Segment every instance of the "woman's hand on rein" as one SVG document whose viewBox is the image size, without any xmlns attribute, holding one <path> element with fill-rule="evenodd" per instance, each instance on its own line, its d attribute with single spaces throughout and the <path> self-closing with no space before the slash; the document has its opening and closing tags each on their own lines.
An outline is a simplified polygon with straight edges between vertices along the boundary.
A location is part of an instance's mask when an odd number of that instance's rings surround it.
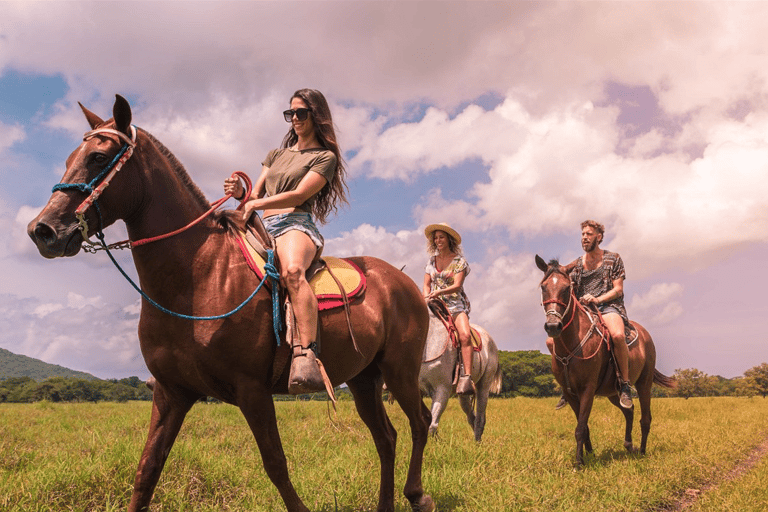
<svg viewBox="0 0 768 512">
<path fill-rule="evenodd" d="M 235 177 L 230 177 L 225 179 L 224 184 L 224 192 L 226 195 L 230 195 L 237 200 L 243 200 L 244 190 L 240 182 L 239 178 Z"/>
</svg>

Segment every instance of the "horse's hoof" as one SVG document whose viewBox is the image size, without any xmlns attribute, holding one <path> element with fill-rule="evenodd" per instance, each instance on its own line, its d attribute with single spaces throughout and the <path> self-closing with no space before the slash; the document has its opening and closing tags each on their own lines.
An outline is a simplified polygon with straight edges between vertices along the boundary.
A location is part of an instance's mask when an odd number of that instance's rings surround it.
<svg viewBox="0 0 768 512">
<path fill-rule="evenodd" d="M 425 494 L 415 503 L 411 503 L 412 511 L 415 512 L 432 512 L 436 510 L 434 502 L 430 496 Z"/>
</svg>

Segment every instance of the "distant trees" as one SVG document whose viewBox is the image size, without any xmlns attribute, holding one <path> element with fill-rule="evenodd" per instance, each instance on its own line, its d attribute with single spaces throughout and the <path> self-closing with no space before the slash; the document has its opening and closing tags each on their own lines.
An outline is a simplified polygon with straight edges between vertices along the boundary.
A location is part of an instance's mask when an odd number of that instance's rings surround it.
<svg viewBox="0 0 768 512">
<path fill-rule="evenodd" d="M 95 380 L 66 377 L 51 377 L 39 382 L 30 377 L 14 377 L 0 380 L 0 402 L 27 403 L 40 401 L 61 402 L 97 402 L 102 401 L 123 402 L 131 400 L 151 400 L 152 393 L 141 379 L 134 376 L 125 379 Z M 711 376 L 697 369 L 676 369 L 674 375 L 678 385 L 676 390 L 653 386 L 653 397 L 757 396 L 768 397 L 768 363 L 763 363 L 746 371 L 743 377 L 729 379 L 718 376 Z M 524 396 L 531 397 L 551 397 L 560 395 L 560 390 L 551 372 L 551 356 L 535 350 L 525 351 L 499 351 L 499 362 L 502 373 L 502 387 L 500 395 L 504 397 Z M 337 399 L 348 398 L 349 392 L 344 388 L 336 388 Z M 324 399 L 324 392 L 300 397 L 298 399 Z M 276 396 L 275 400 L 297 400 L 294 396 Z"/>
<path fill-rule="evenodd" d="M 124 402 L 130 400 L 151 400 L 152 393 L 137 376 L 125 379 L 97 380 L 91 380 L 63 377 L 52 377 L 38 382 L 29 377 L 15 377 L 0 381 L 0 402 L 28 403 L 46 400 L 53 402 L 90 402 L 107 401 Z"/>
<path fill-rule="evenodd" d="M 742 383 L 742 389 L 746 395 L 759 395 L 765 398 L 768 394 L 768 363 L 763 363 L 746 371 Z"/>
<path fill-rule="evenodd" d="M 712 378 L 705 373 L 697 369 L 676 369 L 674 376 L 677 382 L 676 395 L 681 397 L 688 398 L 695 396 L 715 396 L 714 392 L 715 388 Z"/>
<path fill-rule="evenodd" d="M 677 382 L 678 386 L 675 390 L 653 385 L 652 392 L 654 397 L 681 397 L 686 398 L 716 396 L 757 396 L 768 397 L 768 363 L 763 363 L 746 371 L 743 376 L 730 379 L 715 375 L 709 375 L 695 368 L 683 369 L 676 369 L 673 376 Z M 500 363 L 503 372 L 502 389 L 502 396 L 519 396 L 542 397 L 556 396 L 560 394 L 560 390 L 551 372 L 551 356 L 537 351 L 499 351 Z"/>
<path fill-rule="evenodd" d="M 743 376 L 730 379 L 719 376 L 711 376 L 697 369 L 676 369 L 674 376 L 678 385 L 677 389 L 665 389 L 654 386 L 654 396 L 674 396 L 686 398 L 695 397 L 720 396 L 752 396 L 759 395 L 765 398 L 768 394 L 768 363 L 763 363 L 746 371 Z"/>
<path fill-rule="evenodd" d="M 502 386 L 501 395 L 506 396 L 520 396 L 541 397 L 558 396 L 560 392 L 551 370 L 551 356 L 547 355 L 535 350 L 528 351 L 499 351 L 499 362 L 502 372 Z"/>
</svg>

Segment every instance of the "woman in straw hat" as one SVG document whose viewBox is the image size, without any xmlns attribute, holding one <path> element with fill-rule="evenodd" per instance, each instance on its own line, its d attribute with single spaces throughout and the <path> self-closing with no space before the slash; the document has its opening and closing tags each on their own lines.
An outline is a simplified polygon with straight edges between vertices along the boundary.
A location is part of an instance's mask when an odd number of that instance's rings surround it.
<svg viewBox="0 0 768 512">
<path fill-rule="evenodd" d="M 471 270 L 462 253 L 461 246 L 461 235 L 445 223 L 427 225 L 425 232 L 427 240 L 427 252 L 431 255 L 425 270 L 423 290 L 424 296 L 427 301 L 437 297 L 444 302 L 452 316 L 457 329 L 461 348 L 462 363 L 456 393 L 470 395 L 474 393 L 474 387 L 470 376 L 472 359 L 471 333 L 469 321 L 470 303 L 463 289 L 464 280 Z"/>
</svg>

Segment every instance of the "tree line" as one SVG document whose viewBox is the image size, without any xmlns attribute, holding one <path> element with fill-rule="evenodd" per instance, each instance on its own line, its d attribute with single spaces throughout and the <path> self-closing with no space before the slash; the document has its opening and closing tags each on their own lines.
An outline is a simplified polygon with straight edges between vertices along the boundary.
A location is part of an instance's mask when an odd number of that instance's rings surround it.
<svg viewBox="0 0 768 512">
<path fill-rule="evenodd" d="M 99 380 L 74 378 L 70 377 L 51 377 L 38 382 L 31 377 L 13 377 L 0 381 L 0 402 L 17 403 L 29 403 L 42 401 L 57 402 L 98 402 L 102 401 L 119 402 L 126 402 L 130 400 L 151 400 L 152 392 L 146 387 L 145 382 L 135 376 L 122 379 Z"/>
<path fill-rule="evenodd" d="M 151 400 L 152 392 L 139 377 L 133 376 L 125 379 L 95 380 L 66 377 L 50 377 L 39 382 L 29 377 L 14 377 L 0 380 L 0 402 L 27 403 L 42 401 L 59 402 L 97 402 L 102 401 L 123 402 L 131 400 Z M 677 369 L 673 375 L 679 385 L 675 390 L 653 386 L 653 396 L 659 397 L 757 396 L 768 397 L 768 363 L 763 363 L 746 371 L 743 376 L 731 379 L 709 375 L 696 369 Z M 501 397 L 553 397 L 561 395 L 561 391 L 552 374 L 550 356 L 535 350 L 527 351 L 499 351 L 499 362 L 502 373 Z M 337 388 L 336 396 L 342 399 L 349 398 L 347 390 Z M 276 396 L 276 399 L 296 399 L 292 397 Z M 308 396 L 304 399 L 319 398 Z"/>
</svg>

